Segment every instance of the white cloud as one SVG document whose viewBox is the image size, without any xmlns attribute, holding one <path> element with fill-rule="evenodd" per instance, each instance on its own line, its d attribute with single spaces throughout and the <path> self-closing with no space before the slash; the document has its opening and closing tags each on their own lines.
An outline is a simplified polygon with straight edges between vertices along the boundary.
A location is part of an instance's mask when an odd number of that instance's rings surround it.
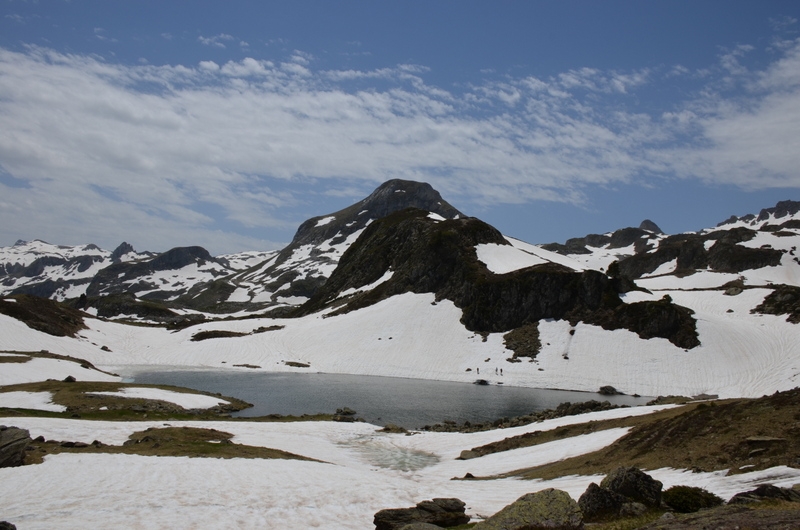
<svg viewBox="0 0 800 530">
<path fill-rule="evenodd" d="M 224 49 L 227 48 L 223 41 L 232 41 L 236 39 L 232 36 L 224 33 L 219 34 L 211 37 L 198 36 L 198 41 L 203 44 L 209 46 L 216 47 Z"/>
<path fill-rule="evenodd" d="M 719 65 L 710 66 L 691 97 L 647 115 L 628 100 L 653 84 L 688 80 L 688 70 L 680 66 L 625 72 L 576 69 L 548 79 L 508 77 L 457 90 L 431 86 L 423 78 L 429 69 L 415 64 L 367 71 L 313 69 L 314 57 L 294 50 L 286 60 L 201 61 L 195 66 L 114 65 L 91 56 L 64 54 L 34 46 L 21 53 L 0 49 L 0 165 L 21 187 L 2 186 L 1 237 L 7 240 L 42 237 L 65 243 L 79 229 L 87 240 L 112 245 L 136 232 L 144 240 L 143 249 L 190 243 L 206 244 L 214 252 L 236 251 L 263 239 L 253 231 L 292 230 L 300 220 L 285 212 L 304 203 L 309 181 L 320 194 L 369 188 L 386 179 L 397 177 L 429 181 L 447 196 L 472 204 L 526 203 L 535 200 L 581 202 L 591 186 L 649 182 L 655 178 L 694 178 L 744 187 L 800 186 L 800 152 L 794 144 L 800 133 L 800 43 L 796 42 L 763 71 L 749 72 L 744 61 L 749 50 L 744 47 L 722 54 Z M 37 211 L 34 221 L 25 216 L 28 233 L 20 234 L 23 211 Z M 207 39 L 210 46 L 233 38 L 222 34 Z"/>
</svg>

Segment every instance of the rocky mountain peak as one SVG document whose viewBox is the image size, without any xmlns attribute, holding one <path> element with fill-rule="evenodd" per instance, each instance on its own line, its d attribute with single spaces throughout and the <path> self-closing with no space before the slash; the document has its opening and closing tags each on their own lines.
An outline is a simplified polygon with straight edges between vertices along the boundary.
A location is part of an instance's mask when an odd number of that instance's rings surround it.
<svg viewBox="0 0 800 530">
<path fill-rule="evenodd" d="M 122 242 L 112 253 L 110 257 L 113 262 L 117 262 L 120 261 L 121 257 L 129 253 L 134 253 L 135 251 L 133 246 L 126 242 Z"/>
<path fill-rule="evenodd" d="M 772 214 L 776 219 L 796 214 L 800 211 L 800 201 L 784 200 L 786 201 L 779 201 L 775 207 L 762 209 L 757 218 L 757 221 L 761 221 L 768 220 Z"/>
<path fill-rule="evenodd" d="M 290 246 L 294 248 L 298 246 L 309 244 L 315 245 L 332 238 L 344 240 L 350 235 L 363 228 L 372 221 L 411 207 L 437 214 L 447 219 L 463 217 L 462 213 L 445 201 L 433 187 L 426 183 L 397 179 L 392 179 L 382 184 L 364 199 L 353 205 L 334 213 L 312 218 L 301 224 Z"/>
<path fill-rule="evenodd" d="M 638 229 L 649 231 L 658 234 L 665 234 L 658 225 L 649 219 L 644 219 Z"/>
</svg>

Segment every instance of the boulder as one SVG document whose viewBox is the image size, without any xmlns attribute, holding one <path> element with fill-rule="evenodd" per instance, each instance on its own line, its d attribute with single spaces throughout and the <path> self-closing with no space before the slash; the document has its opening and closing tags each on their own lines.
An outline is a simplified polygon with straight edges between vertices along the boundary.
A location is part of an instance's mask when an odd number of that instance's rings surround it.
<svg viewBox="0 0 800 530">
<path fill-rule="evenodd" d="M 736 494 L 730 499 L 729 504 L 747 504 L 772 499 L 793 502 L 800 502 L 800 491 L 792 488 L 782 488 L 772 485 L 766 484 L 759 486 L 753 490 Z"/>
<path fill-rule="evenodd" d="M 23 461 L 25 456 L 25 451 L 27 447 L 32 441 L 29 434 L 29 431 L 13 427 L 0 426 L 0 468 L 19 466 L 23 465 Z"/>
<path fill-rule="evenodd" d="M 440 530 L 442 527 L 428 523 L 411 523 L 400 528 L 400 530 Z"/>
<path fill-rule="evenodd" d="M 583 517 L 578 504 L 566 492 L 551 488 L 534 493 L 525 494 L 516 501 L 485 521 L 476 525 L 474 530 L 536 530 L 540 529 L 561 530 L 583 529 Z"/>
<path fill-rule="evenodd" d="M 16 530 L 16 526 L 13 524 L 6 521 L 0 521 L 0 530 Z"/>
<path fill-rule="evenodd" d="M 398 530 L 411 524 L 424 523 L 440 527 L 451 527 L 466 524 L 471 518 L 465 514 L 465 503 L 455 498 L 434 498 L 436 499 L 423 501 L 411 508 L 387 509 L 377 512 L 373 520 L 376 530 Z"/>
<path fill-rule="evenodd" d="M 633 501 L 639 502 L 648 507 L 659 507 L 661 503 L 661 497 L 662 483 L 654 479 L 649 475 L 634 467 L 621 467 L 606 476 L 601 483 L 600 487 L 606 489 L 623 496 Z"/>
<path fill-rule="evenodd" d="M 587 489 L 578 500 L 578 504 L 586 521 L 591 522 L 599 521 L 604 519 L 618 516 L 623 505 L 627 502 L 626 498 L 612 491 L 603 488 L 592 482 Z"/>
</svg>

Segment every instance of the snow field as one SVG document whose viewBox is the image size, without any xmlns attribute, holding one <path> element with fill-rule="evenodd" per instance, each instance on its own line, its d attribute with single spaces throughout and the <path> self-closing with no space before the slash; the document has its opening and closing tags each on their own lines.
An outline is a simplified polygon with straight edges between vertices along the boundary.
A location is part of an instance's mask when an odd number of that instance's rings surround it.
<svg viewBox="0 0 800 530">
<path fill-rule="evenodd" d="M 628 330 L 610 331 L 580 323 L 573 330 L 567 321 L 544 320 L 539 325 L 542 348 L 534 362 L 504 363 L 513 353 L 505 349 L 501 333 L 491 334 L 486 339 L 465 329 L 459 321 L 462 312 L 447 300 L 436 302 L 432 294 L 407 294 L 396 296 L 365 309 L 334 317 L 317 314 L 297 319 L 255 319 L 208 323 L 175 332 L 157 328 L 136 327 L 95 320 L 86 320 L 91 329 L 81 331 L 79 340 L 41 334 L 13 319 L 0 315 L 0 349 L 22 351 L 43 349 L 84 359 L 117 373 L 148 367 L 235 369 L 232 364 L 251 364 L 267 371 L 340 373 L 472 382 L 479 377 L 513 386 L 567 389 L 594 392 L 608 384 L 625 393 L 647 396 L 717 394 L 721 397 L 756 397 L 800 385 L 800 333 L 781 316 L 752 315 L 749 311 L 764 299 L 769 289 L 749 289 L 734 297 L 718 291 L 659 291 L 652 294 L 633 292 L 624 295 L 627 303 L 670 295 L 675 303 L 695 309 L 701 346 L 685 351 L 664 339 L 643 340 Z M 198 331 L 219 329 L 249 333 L 258 327 L 280 325 L 285 328 L 241 337 L 190 341 Z M 0 374 L 2 384 L 27 381 L 22 375 L 12 375 L 24 365 L 5 364 Z M 488 357 L 495 363 L 503 361 L 504 376 L 475 373 Z M 95 372 L 64 374 L 63 370 L 42 378 L 105 377 Z M 284 361 L 310 363 L 310 369 L 285 366 Z M 111 352 L 99 349 L 106 344 Z"/>
<path fill-rule="evenodd" d="M 213 520 L 215 525 L 242 528 L 280 527 L 290 529 L 319 528 L 370 529 L 374 513 L 383 508 L 412 506 L 423 499 L 454 496 L 466 501 L 470 516 L 490 516 L 525 493 L 552 487 L 563 489 L 577 499 L 591 481 L 600 482 L 602 476 L 571 476 L 549 481 L 508 479 L 484 481 L 450 481 L 467 473 L 490 475 L 546 463 L 600 449 L 622 436 L 627 429 L 615 429 L 462 461 L 454 459 L 462 450 L 534 430 L 549 430 L 567 424 L 650 413 L 667 407 L 638 407 L 573 416 L 515 428 L 474 433 L 420 433 L 410 436 L 377 432 L 376 425 L 323 422 L 279 423 L 217 422 L 173 422 L 168 425 L 211 428 L 236 434 L 233 442 L 285 450 L 324 461 L 216 459 L 115 455 L 63 454 L 47 457 L 44 464 L 0 470 L 0 498 L 4 498 L 4 518 L 28 529 L 101 527 L 194 528 Z M 48 439 L 122 444 L 131 433 L 165 425 L 158 422 L 106 422 L 37 418 L 7 418 L 0 422 L 25 428 Z M 776 467 L 762 472 L 724 477 L 724 472 L 698 473 L 669 469 L 654 470 L 651 474 L 668 486 L 679 484 L 702 486 L 725 498 L 765 481 L 786 487 L 800 480 L 800 470 Z M 420 467 L 392 466 L 392 461 L 408 464 L 410 455 L 428 455 Z"/>
</svg>

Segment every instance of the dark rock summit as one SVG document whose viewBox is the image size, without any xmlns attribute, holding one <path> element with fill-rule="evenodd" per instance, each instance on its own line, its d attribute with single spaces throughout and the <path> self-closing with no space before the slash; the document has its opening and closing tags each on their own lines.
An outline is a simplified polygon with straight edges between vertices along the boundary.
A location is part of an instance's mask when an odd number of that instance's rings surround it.
<svg viewBox="0 0 800 530">
<path fill-rule="evenodd" d="M 376 220 L 407 208 L 416 208 L 442 216 L 447 220 L 464 215 L 444 200 L 436 190 L 426 183 L 397 179 L 393 179 L 382 184 L 364 199 L 346 208 L 331 214 L 311 218 L 300 225 L 289 247 L 295 247 L 308 244 L 317 244 L 335 237 L 343 239 L 366 226 L 370 220 Z"/>
<path fill-rule="evenodd" d="M 652 220 L 646 219 L 640 224 L 639 229 L 648 231 L 653 232 L 657 234 L 665 234 Z"/>
<path fill-rule="evenodd" d="M 126 242 L 123 242 L 112 252 L 111 257 L 112 262 L 119 262 L 122 256 L 126 254 L 135 252 L 133 246 Z"/>
</svg>

